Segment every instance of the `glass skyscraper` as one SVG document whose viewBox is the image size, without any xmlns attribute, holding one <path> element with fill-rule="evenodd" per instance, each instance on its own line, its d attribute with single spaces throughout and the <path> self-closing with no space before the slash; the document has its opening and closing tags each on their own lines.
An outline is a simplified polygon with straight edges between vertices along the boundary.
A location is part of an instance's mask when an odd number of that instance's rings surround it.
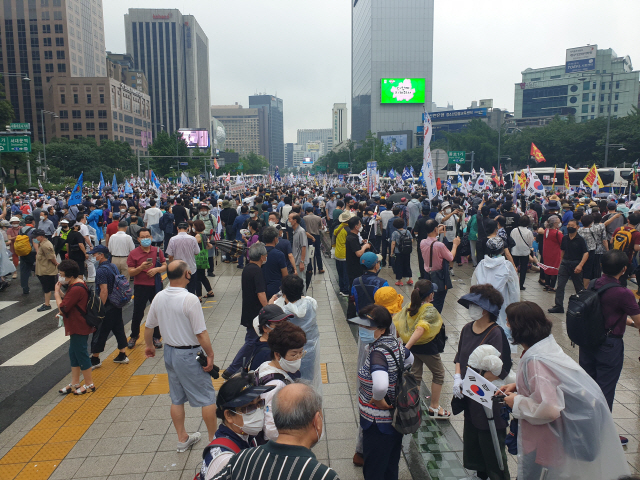
<svg viewBox="0 0 640 480">
<path fill-rule="evenodd" d="M 352 13 L 352 124 L 351 135 L 353 141 L 362 141 L 368 132 L 416 131 L 416 127 L 421 124 L 424 105 L 431 106 L 432 98 L 434 0 L 353 0 Z M 425 78 L 425 103 L 381 104 L 381 78 Z"/>
<path fill-rule="evenodd" d="M 267 108 L 268 130 L 268 155 L 267 159 L 269 162 L 271 172 L 277 165 L 280 169 L 284 168 L 284 144 L 283 121 L 283 100 L 275 96 L 266 95 L 254 95 L 249 97 L 249 108 Z"/>
</svg>

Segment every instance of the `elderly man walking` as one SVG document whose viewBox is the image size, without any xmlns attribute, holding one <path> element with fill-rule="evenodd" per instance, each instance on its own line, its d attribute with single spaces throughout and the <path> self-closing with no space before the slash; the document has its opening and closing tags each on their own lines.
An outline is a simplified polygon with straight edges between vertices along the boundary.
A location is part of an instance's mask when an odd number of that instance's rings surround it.
<svg viewBox="0 0 640 480">
<path fill-rule="evenodd" d="M 301 216 L 295 213 L 290 213 L 288 218 L 293 232 L 292 245 L 292 249 L 296 268 L 300 277 L 304 280 L 305 276 L 306 253 L 308 246 L 308 240 L 305 229 L 300 225 L 301 221 Z"/>
<path fill-rule="evenodd" d="M 169 243 L 166 250 L 166 254 L 170 262 L 174 260 L 181 260 L 186 262 L 189 268 L 191 274 L 190 281 L 186 288 L 191 293 L 196 294 L 196 289 L 198 281 L 197 274 L 197 269 L 195 257 L 200 252 L 200 248 L 195 237 L 187 234 L 188 224 L 184 222 L 179 224 L 177 228 L 178 234 L 170 239 Z"/>
<path fill-rule="evenodd" d="M 209 443 L 213 438 L 217 427 L 215 391 L 208 373 L 212 370 L 214 354 L 206 327 L 202 310 L 198 297 L 186 290 L 191 274 L 186 262 L 179 260 L 170 263 L 167 270 L 169 286 L 155 296 L 147 317 L 144 336 L 146 345 L 145 356 L 152 359 L 155 355 L 153 336 L 155 327 L 160 327 L 166 343 L 164 357 L 169 383 L 171 404 L 170 411 L 172 420 L 178 436 L 177 450 L 180 454 L 199 441 L 201 436 L 199 432 L 188 434 L 185 428 L 185 414 L 184 403 L 188 401 L 191 407 L 200 407 L 208 433 Z M 207 356 L 207 366 L 201 366 L 195 358 L 201 348 Z"/>
</svg>

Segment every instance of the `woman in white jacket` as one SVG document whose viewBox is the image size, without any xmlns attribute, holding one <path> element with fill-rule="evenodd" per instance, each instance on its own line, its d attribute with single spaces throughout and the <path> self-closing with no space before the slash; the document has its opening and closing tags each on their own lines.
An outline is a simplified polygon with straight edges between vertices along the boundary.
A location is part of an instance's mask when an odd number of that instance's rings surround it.
<svg viewBox="0 0 640 480">
<path fill-rule="evenodd" d="M 310 296 L 303 296 L 304 290 L 304 282 L 298 275 L 288 275 L 282 279 L 281 289 L 283 296 L 275 300 L 275 304 L 281 307 L 283 311 L 294 315 L 290 322 L 302 328 L 306 336 L 305 353 L 300 370 L 300 377 L 312 384 L 318 393 L 322 395 L 322 383 L 320 369 L 319 340 L 319 331 L 317 323 L 317 301 Z"/>
<path fill-rule="evenodd" d="M 507 316 L 514 342 L 522 346 L 524 352 L 518 366 L 516 383 L 507 385 L 503 389 L 508 395 L 504 401 L 512 409 L 514 417 L 520 420 L 518 435 L 518 480 L 536 480 L 543 478 L 549 480 L 574 478 L 584 480 L 612 479 L 629 474 L 629 469 L 609 407 L 601 390 L 592 378 L 559 347 L 551 333 L 552 325 L 539 305 L 528 301 L 514 303 L 507 308 Z"/>
</svg>

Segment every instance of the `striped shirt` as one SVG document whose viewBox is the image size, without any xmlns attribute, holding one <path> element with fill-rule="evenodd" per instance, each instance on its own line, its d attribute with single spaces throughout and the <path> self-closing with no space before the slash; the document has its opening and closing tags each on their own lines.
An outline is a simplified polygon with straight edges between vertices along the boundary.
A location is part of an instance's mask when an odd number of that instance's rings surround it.
<svg viewBox="0 0 640 480">
<path fill-rule="evenodd" d="M 285 445 L 270 441 L 260 447 L 243 450 L 231 458 L 226 466 L 213 480 L 339 480 L 337 473 L 330 468 L 317 461 L 312 451 L 303 446 Z"/>
</svg>

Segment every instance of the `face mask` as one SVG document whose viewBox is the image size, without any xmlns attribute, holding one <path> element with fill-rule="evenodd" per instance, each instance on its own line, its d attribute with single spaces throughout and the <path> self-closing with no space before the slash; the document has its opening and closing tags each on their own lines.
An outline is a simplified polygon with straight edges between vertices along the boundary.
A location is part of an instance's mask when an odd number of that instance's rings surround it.
<svg viewBox="0 0 640 480">
<path fill-rule="evenodd" d="M 40 216 L 40 220 L 43 221 L 45 220 L 45 217 L 44 216 Z"/>
<path fill-rule="evenodd" d="M 250 216 L 252 218 L 256 217 L 256 214 L 255 213 L 251 213 Z"/>
<path fill-rule="evenodd" d="M 68 279 L 64 278 L 66 277 L 59 276 L 58 280 L 61 284 L 65 285 L 68 284 Z"/>
<path fill-rule="evenodd" d="M 475 321 L 478 320 L 483 317 L 484 313 L 484 310 L 480 307 L 474 304 L 470 304 L 469 307 L 469 315 L 471 319 Z"/>
<path fill-rule="evenodd" d="M 288 227 L 292 227 L 292 223 L 289 221 L 287 221 L 287 225 Z"/>
<path fill-rule="evenodd" d="M 207 217 L 207 213 L 209 213 L 205 211 L 201 211 L 200 214 L 201 217 Z"/>
<path fill-rule="evenodd" d="M 276 225 L 276 222 L 272 221 L 269 221 L 269 226 L 273 226 L 272 227 Z"/>
<path fill-rule="evenodd" d="M 64 226 L 63 225 L 62 230 L 65 231 L 69 230 L 69 227 L 68 226 Z"/>
<path fill-rule="evenodd" d="M 363 327 L 359 327 L 359 336 L 362 342 L 366 344 L 368 344 L 372 343 L 376 340 L 375 336 L 375 332 L 371 330 L 369 330 Z"/>
<path fill-rule="evenodd" d="M 451 209 L 450 208 L 446 208 L 445 210 L 445 214 L 447 214 L 451 213 Z"/>
<path fill-rule="evenodd" d="M 567 232 L 571 234 L 576 232 L 578 230 L 574 227 L 567 227 Z"/>
<path fill-rule="evenodd" d="M 127 211 L 123 209 L 124 210 L 120 210 L 121 214 L 123 214 Z"/>
<path fill-rule="evenodd" d="M 301 358 L 294 361 L 289 361 L 287 360 L 283 357 L 281 357 L 279 361 L 280 367 L 285 371 L 290 373 L 294 373 L 300 370 L 301 364 L 302 359 Z"/>
<path fill-rule="evenodd" d="M 145 239 L 140 239 L 140 244 L 145 247 L 150 247 L 152 243 L 152 239 L 150 238 L 143 238 Z"/>
<path fill-rule="evenodd" d="M 262 408 L 258 408 L 253 412 L 249 414 L 240 414 L 243 419 L 243 426 L 235 425 L 242 429 L 244 433 L 252 436 L 256 435 L 262 431 L 264 422 L 264 411 Z"/>
</svg>

